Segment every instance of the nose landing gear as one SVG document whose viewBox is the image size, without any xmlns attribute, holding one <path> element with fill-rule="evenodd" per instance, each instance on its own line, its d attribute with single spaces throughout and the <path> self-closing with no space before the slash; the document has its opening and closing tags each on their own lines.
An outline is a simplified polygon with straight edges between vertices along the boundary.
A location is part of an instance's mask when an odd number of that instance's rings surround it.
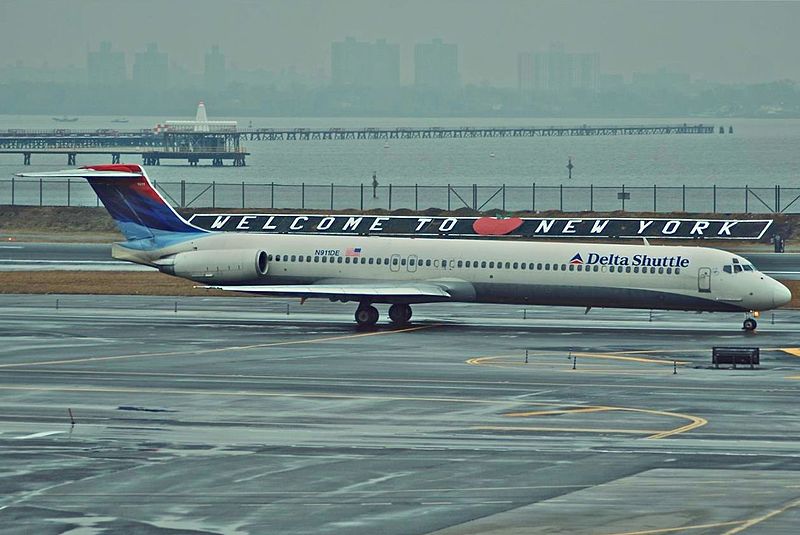
<svg viewBox="0 0 800 535">
<path fill-rule="evenodd" d="M 755 330 L 757 326 L 757 321 L 753 318 L 746 318 L 743 323 L 742 329 L 747 332 L 751 332 Z"/>
</svg>

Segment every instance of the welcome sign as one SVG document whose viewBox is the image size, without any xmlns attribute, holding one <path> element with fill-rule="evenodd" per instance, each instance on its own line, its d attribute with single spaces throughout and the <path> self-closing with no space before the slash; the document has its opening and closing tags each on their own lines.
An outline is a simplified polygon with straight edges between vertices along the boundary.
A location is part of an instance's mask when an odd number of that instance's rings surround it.
<svg viewBox="0 0 800 535">
<path fill-rule="evenodd" d="M 756 240 L 764 236 L 772 224 L 773 220 L 737 219 L 608 218 L 521 218 L 412 216 L 278 214 L 194 214 L 189 221 L 202 229 L 225 232 L 247 232 L 281 234 L 319 234 L 441 237 L 472 237 L 505 236 L 525 238 L 579 238 L 583 239 L 628 238 L 719 239 Z"/>
</svg>

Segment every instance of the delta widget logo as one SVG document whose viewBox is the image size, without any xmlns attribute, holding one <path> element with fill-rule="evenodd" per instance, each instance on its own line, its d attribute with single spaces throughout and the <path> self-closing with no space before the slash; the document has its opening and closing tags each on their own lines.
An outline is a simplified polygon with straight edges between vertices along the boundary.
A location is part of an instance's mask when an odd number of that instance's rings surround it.
<svg viewBox="0 0 800 535">
<path fill-rule="evenodd" d="M 577 253 L 571 258 L 570 263 L 572 265 L 582 265 L 584 262 L 580 254 L 578 253 Z"/>
</svg>

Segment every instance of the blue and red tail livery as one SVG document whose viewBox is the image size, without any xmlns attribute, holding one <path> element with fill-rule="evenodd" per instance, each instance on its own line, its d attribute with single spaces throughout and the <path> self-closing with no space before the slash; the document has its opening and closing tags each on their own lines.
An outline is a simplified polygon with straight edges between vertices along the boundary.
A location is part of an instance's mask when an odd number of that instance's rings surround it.
<svg viewBox="0 0 800 535">
<path fill-rule="evenodd" d="M 156 240 L 161 242 L 186 239 L 190 236 L 208 232 L 191 224 L 179 215 L 153 187 L 142 167 L 135 164 L 112 164 L 88 166 L 80 169 L 47 173 L 24 173 L 19 176 L 54 177 L 76 177 L 85 178 L 94 190 L 126 239 L 130 241 L 146 239 Z"/>
</svg>

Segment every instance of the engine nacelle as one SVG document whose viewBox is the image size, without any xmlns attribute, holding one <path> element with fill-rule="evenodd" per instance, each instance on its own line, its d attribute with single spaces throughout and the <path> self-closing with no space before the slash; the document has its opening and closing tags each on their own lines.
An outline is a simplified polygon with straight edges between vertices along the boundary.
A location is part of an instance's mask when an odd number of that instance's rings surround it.
<svg viewBox="0 0 800 535">
<path fill-rule="evenodd" d="M 268 255 L 264 250 L 257 250 L 233 249 L 224 250 L 194 251 L 179 253 L 172 257 L 161 260 L 156 263 L 161 271 L 168 274 L 201 282 L 216 282 L 220 283 L 254 281 L 266 275 L 268 271 Z"/>
</svg>

